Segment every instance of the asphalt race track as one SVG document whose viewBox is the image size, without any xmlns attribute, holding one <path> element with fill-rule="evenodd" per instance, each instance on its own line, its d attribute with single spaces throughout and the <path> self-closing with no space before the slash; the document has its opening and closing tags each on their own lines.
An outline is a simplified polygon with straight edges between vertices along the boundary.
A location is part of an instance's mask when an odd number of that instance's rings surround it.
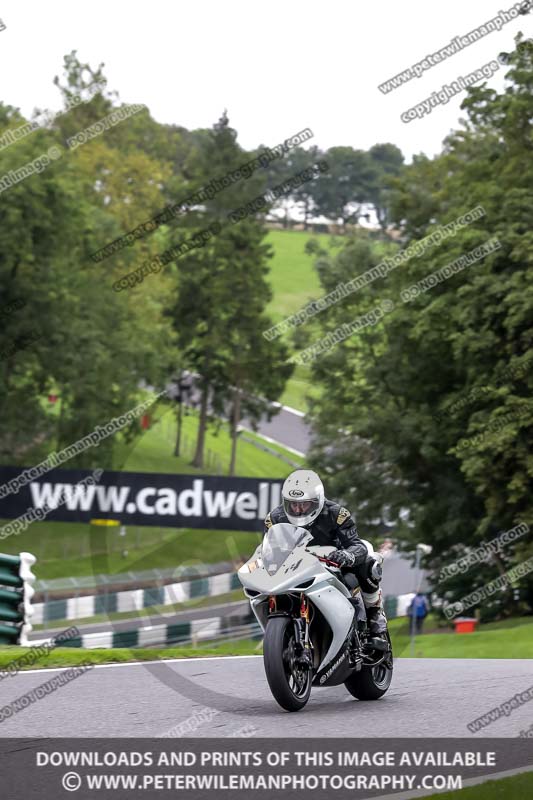
<svg viewBox="0 0 533 800">
<path fill-rule="evenodd" d="M 304 415 L 288 407 L 282 406 L 277 414 L 269 422 L 263 417 L 258 426 L 258 433 L 264 436 L 267 436 L 283 445 L 287 446 L 305 454 L 309 448 L 311 437 L 311 427 L 305 420 Z M 245 419 L 242 424 L 247 424 Z"/>
<path fill-rule="evenodd" d="M 467 723 L 532 685 L 531 660 L 400 659 L 396 661 L 393 683 L 387 695 L 377 702 L 360 702 L 351 697 L 344 686 L 313 690 L 308 706 L 302 712 L 288 713 L 278 707 L 269 692 L 260 655 L 96 667 L 32 704 L 0 723 L 0 736 L 65 737 L 150 737 L 163 735 L 207 706 L 219 712 L 189 735 L 197 737 L 230 737 L 235 735 L 317 737 L 461 737 L 515 737 L 533 723 L 533 704 L 525 704 L 475 734 L 468 732 Z M 0 683 L 0 708 L 57 675 L 60 670 L 38 670 L 4 678 Z"/>
<path fill-rule="evenodd" d="M 275 402 L 270 405 L 278 411 L 269 422 L 266 416 L 262 417 L 258 424 L 257 432 L 261 435 L 271 438 L 280 444 L 305 454 L 309 447 L 311 436 L 311 425 L 306 422 L 304 413 L 296 409 Z M 199 391 L 194 389 L 188 395 L 187 404 L 198 407 L 200 399 Z M 244 427 L 253 430 L 250 420 L 244 417 L 241 422 Z M 148 386 L 149 389 L 154 390 L 154 386 Z M 167 389 L 171 388 L 171 384 L 167 384 Z"/>
</svg>

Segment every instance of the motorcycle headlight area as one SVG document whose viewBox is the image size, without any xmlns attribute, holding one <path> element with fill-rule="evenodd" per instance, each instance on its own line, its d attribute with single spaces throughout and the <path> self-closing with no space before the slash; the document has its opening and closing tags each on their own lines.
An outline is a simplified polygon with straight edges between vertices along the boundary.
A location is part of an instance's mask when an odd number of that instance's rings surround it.
<svg viewBox="0 0 533 800">
<path fill-rule="evenodd" d="M 245 563 L 240 569 L 239 571 L 249 573 L 253 572 L 257 569 L 262 567 L 263 565 L 261 558 Z"/>
</svg>

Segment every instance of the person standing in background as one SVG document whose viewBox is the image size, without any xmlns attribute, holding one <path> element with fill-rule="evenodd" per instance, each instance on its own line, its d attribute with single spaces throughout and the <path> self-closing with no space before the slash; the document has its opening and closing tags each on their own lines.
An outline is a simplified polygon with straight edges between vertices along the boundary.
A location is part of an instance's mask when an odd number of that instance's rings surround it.
<svg viewBox="0 0 533 800">
<path fill-rule="evenodd" d="M 422 634 L 423 624 L 425 618 L 429 612 L 429 603 L 425 594 L 419 591 L 412 600 L 407 612 L 410 619 L 410 623 L 411 633 Z"/>
</svg>

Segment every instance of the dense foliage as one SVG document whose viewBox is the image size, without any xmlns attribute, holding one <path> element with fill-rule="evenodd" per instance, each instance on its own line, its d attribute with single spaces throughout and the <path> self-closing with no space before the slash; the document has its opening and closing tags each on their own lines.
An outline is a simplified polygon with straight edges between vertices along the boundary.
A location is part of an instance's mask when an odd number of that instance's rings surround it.
<svg viewBox="0 0 533 800">
<path fill-rule="evenodd" d="M 436 567 L 462 556 L 472 547 L 523 521 L 533 529 L 532 454 L 533 388 L 533 61 L 531 49 L 521 47 L 510 56 L 505 91 L 500 94 L 483 86 L 471 90 L 462 107 L 468 115 L 461 129 L 447 137 L 442 153 L 434 159 L 418 156 L 394 181 L 392 208 L 405 248 L 481 205 L 485 215 L 432 245 L 389 273 L 321 313 L 314 322 L 322 328 L 312 334 L 316 339 L 388 300 L 395 308 L 312 362 L 313 377 L 325 390 L 313 406 L 317 432 L 312 462 L 329 473 L 328 489 L 355 509 L 363 532 L 385 517 L 395 521 L 395 534 L 407 548 L 424 541 L 434 548 L 428 563 Z M 353 236 L 338 254 L 322 254 L 317 264 L 325 294 L 379 262 L 367 238 Z M 533 555 L 531 534 L 504 549 L 502 554 L 439 587 L 448 597 L 460 597 Z M 501 246 L 485 257 L 421 290 L 416 297 L 400 292 L 494 238 Z M 533 607 L 533 574 L 522 577 L 520 601 L 510 589 L 484 608 Z"/>
<path fill-rule="evenodd" d="M 267 279 L 270 250 L 264 243 L 266 214 L 274 207 L 301 206 L 307 217 L 313 210 L 357 221 L 359 204 L 375 199 L 382 220 L 387 213 L 385 184 L 377 178 L 396 174 L 403 157 L 390 145 L 379 146 L 376 153 L 356 153 L 350 148 L 334 148 L 327 153 L 331 174 L 295 187 L 234 225 L 227 214 L 306 168 L 324 154 L 297 146 L 201 203 L 197 204 L 101 260 L 90 256 L 104 246 L 255 157 L 263 148 L 248 154 L 239 146 L 226 114 L 209 130 L 189 131 L 179 125 L 159 125 L 145 108 L 110 126 L 101 124 L 112 112 L 129 108 L 106 86 L 102 64 L 96 70 L 78 60 L 75 51 L 65 58 L 63 77 L 54 78 L 63 102 L 60 113 L 36 111 L 29 122 L 13 107 L 0 104 L 0 178 L 20 173 L 21 167 L 40 158 L 39 166 L 22 179 L 2 182 L 0 192 L 0 457 L 4 463 L 30 463 L 53 448 L 67 445 L 136 405 L 140 385 L 162 386 L 185 368 L 199 376 L 201 422 L 194 464 L 202 466 L 205 425 L 212 414 L 229 417 L 236 446 L 239 421 L 244 414 L 253 421 L 280 395 L 291 372 L 286 344 L 267 340 L 260 334 L 272 324 L 264 310 L 272 296 Z M 222 224 L 221 233 L 206 244 L 171 261 L 160 272 L 147 272 L 139 283 L 117 293 L 112 285 L 173 246 L 177 246 L 215 221 Z M 111 466 L 115 441 L 111 438 L 75 458 L 71 466 Z M 52 408 L 45 399 L 50 393 L 60 399 Z M 133 438 L 140 427 L 134 422 L 126 435 Z M 342 183 L 344 206 L 336 197 Z M 83 141 L 88 126 L 97 132 Z"/>
</svg>

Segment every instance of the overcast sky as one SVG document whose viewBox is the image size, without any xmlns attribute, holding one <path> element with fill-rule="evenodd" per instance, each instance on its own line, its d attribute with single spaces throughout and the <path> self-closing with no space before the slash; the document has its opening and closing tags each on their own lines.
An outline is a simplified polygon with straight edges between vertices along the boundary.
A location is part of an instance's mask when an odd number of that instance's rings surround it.
<svg viewBox="0 0 533 800">
<path fill-rule="evenodd" d="M 453 0 L 442 2 L 384 0 L 378 3 L 353 0 L 304 1 L 271 0 L 266 5 L 250 0 L 149 0 L 91 0 L 85 3 L 62 0 L 2 0 L 0 17 L 7 29 L 0 32 L 1 99 L 30 115 L 34 107 L 60 109 L 59 93 L 52 83 L 54 75 L 62 73 L 63 55 L 75 49 L 80 59 L 96 67 L 103 61 L 109 89 L 117 89 L 123 102 L 145 102 L 155 120 L 191 128 L 212 126 L 226 107 L 233 127 L 237 128 L 240 144 L 248 150 L 264 143 L 272 146 L 307 126 L 313 130 L 318 146 L 348 145 L 365 149 L 378 142 L 392 141 L 410 158 L 413 152 L 439 153 L 443 138 L 459 123 L 461 95 L 406 125 L 399 115 L 457 78 L 493 61 L 502 50 L 511 50 L 516 31 L 533 37 L 533 13 L 516 19 L 386 96 L 377 86 L 450 42 L 453 37 L 463 35 L 513 6 L 510 0 Z M 503 67 L 489 81 L 489 86 L 503 86 Z"/>
</svg>

